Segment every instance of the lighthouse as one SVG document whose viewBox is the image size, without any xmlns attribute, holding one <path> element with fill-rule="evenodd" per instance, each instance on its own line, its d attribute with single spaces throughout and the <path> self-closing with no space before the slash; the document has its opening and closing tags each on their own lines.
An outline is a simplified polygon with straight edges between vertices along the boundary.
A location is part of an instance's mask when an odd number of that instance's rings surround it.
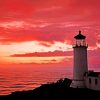
<svg viewBox="0 0 100 100">
<path fill-rule="evenodd" d="M 84 76 L 86 72 L 88 72 L 87 56 L 87 51 L 88 45 L 86 43 L 86 39 L 85 41 L 86 37 L 87 36 L 82 35 L 80 30 L 77 36 L 76 34 L 75 38 L 74 36 L 76 42 L 75 43 L 73 47 L 74 53 L 73 51 L 74 55 L 74 64 L 73 68 L 74 66 L 73 71 L 73 79 L 70 87 L 77 88 L 85 88 Z"/>
</svg>

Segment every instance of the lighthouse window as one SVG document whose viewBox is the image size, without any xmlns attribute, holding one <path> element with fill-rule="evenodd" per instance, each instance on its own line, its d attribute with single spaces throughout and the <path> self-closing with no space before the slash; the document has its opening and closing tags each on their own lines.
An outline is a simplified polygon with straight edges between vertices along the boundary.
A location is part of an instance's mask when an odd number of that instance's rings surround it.
<svg viewBox="0 0 100 100">
<path fill-rule="evenodd" d="M 98 82 L 96 78 L 95 80 L 95 84 L 96 86 Z"/>
<path fill-rule="evenodd" d="M 89 78 L 89 84 L 91 84 L 91 78 Z"/>
</svg>

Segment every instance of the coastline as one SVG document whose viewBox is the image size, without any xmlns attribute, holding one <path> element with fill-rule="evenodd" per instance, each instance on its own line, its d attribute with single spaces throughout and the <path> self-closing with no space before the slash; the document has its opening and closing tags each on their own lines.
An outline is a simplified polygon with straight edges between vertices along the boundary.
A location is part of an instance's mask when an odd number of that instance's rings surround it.
<svg viewBox="0 0 100 100">
<path fill-rule="evenodd" d="M 0 96 L 0 100 L 3 98 L 4 99 L 12 99 L 19 98 L 17 99 L 24 98 L 32 98 L 30 99 L 37 98 L 59 98 L 57 99 L 62 98 L 66 98 L 64 99 L 68 98 L 72 98 L 75 97 L 75 98 L 79 97 L 84 98 L 88 97 L 89 98 L 93 98 L 97 99 L 95 98 L 100 98 L 100 91 L 91 90 L 86 88 L 71 88 L 70 85 L 72 81 L 72 80 L 65 78 L 66 79 L 61 79 L 54 83 L 52 83 L 44 84 L 37 88 L 33 90 L 25 91 L 18 91 L 14 92 L 9 95 L 4 96 Z"/>
</svg>

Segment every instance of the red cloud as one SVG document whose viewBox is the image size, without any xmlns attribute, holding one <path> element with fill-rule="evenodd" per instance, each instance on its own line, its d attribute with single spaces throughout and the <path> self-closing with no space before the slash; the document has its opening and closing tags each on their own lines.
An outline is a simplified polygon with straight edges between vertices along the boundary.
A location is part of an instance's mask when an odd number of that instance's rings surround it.
<svg viewBox="0 0 100 100">
<path fill-rule="evenodd" d="M 84 30 L 83 33 L 89 37 L 88 39 L 88 43 L 93 46 L 96 46 L 97 38 L 98 38 L 98 34 L 100 34 L 100 29 L 99 31 L 100 23 L 99 24 L 100 18 L 99 20 L 100 12 L 99 14 L 100 5 L 99 7 L 100 1 L 98 0 L 89 0 L 85 1 L 77 0 L 3 0 L 1 1 L 0 2 L 0 25 L 3 23 L 8 22 L 8 25 L 10 22 L 10 28 L 0 26 L 0 42 L 5 43 L 19 42 L 28 41 L 32 41 L 36 40 L 41 41 L 46 41 L 52 43 L 55 41 L 61 41 L 63 42 L 67 40 L 68 41 L 72 41 L 73 38 L 76 33 L 77 35 L 77 31 L 80 29 Z M 16 22 L 25 22 L 22 24 L 20 23 L 19 26 L 13 23 L 11 23 L 15 21 Z M 2 40 L 1 38 L 2 36 Z"/>
<path fill-rule="evenodd" d="M 96 49 L 98 50 L 89 51 L 88 54 L 89 68 L 90 66 L 94 67 L 98 67 L 99 69 L 100 63 L 100 48 Z"/>
<path fill-rule="evenodd" d="M 66 51 L 68 52 L 63 51 L 65 52 L 61 51 L 56 51 L 52 52 L 37 52 L 33 53 L 19 54 L 10 55 L 13 57 L 48 57 L 61 56 L 72 56 L 72 51 Z"/>
<path fill-rule="evenodd" d="M 3 0 L 1 1 L 0 2 L 0 14 L 3 18 L 7 17 L 12 18 L 22 19 L 27 18 L 32 18 L 30 19 L 39 18 L 37 19 L 42 18 L 47 19 L 51 17 L 55 18 L 60 17 L 60 18 L 62 17 L 66 17 L 66 19 L 71 20 L 75 19 L 80 20 L 80 19 L 83 20 L 87 20 L 87 21 L 92 19 L 97 18 L 99 19 L 98 14 L 99 16 L 99 11 L 100 5 L 99 7 L 100 1 L 98 0 L 89 0 L 85 1 L 77 0 Z M 56 10 L 57 9 L 59 10 Z"/>
</svg>

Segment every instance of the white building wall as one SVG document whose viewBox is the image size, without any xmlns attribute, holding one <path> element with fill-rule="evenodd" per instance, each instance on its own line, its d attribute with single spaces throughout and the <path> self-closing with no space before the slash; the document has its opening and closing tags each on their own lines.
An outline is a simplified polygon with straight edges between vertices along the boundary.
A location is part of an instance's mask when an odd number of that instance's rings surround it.
<svg viewBox="0 0 100 100">
<path fill-rule="evenodd" d="M 84 77 L 84 73 L 87 72 L 88 72 L 88 68 L 87 59 L 87 47 L 82 46 L 80 47 L 75 47 L 74 50 L 74 70 L 73 75 L 74 73 L 74 79 L 81 80 L 83 80 Z"/>
<path fill-rule="evenodd" d="M 89 76 L 88 77 L 84 77 L 84 79 L 86 87 L 87 88 L 94 90 L 100 90 L 100 75 L 99 77 L 95 77 Z M 97 85 L 95 81 L 97 80 Z M 91 80 L 91 82 L 88 81 Z"/>
<path fill-rule="evenodd" d="M 74 65 L 73 76 L 73 80 L 71 86 L 71 87 L 78 88 L 84 88 L 85 87 L 84 78 L 84 73 L 87 72 L 88 72 L 87 59 L 87 46 L 78 46 L 74 47 Z"/>
</svg>

